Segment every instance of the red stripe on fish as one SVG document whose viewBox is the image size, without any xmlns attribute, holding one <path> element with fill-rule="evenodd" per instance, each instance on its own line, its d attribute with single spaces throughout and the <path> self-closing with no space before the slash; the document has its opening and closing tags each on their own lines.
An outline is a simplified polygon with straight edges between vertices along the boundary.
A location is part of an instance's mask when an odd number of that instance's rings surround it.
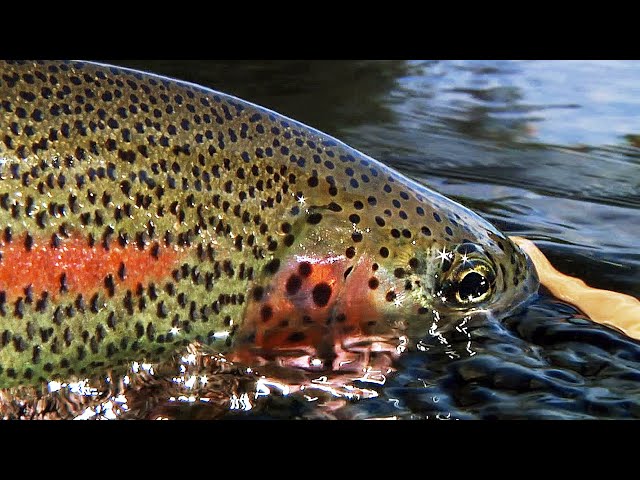
<svg viewBox="0 0 640 480">
<path fill-rule="evenodd" d="M 134 288 L 139 284 L 157 281 L 170 275 L 182 252 L 171 248 L 162 248 L 159 244 L 151 245 L 141 249 L 133 245 L 104 247 L 103 245 L 89 246 L 86 239 L 76 236 L 61 241 L 58 246 L 52 246 L 46 239 L 34 239 L 25 236 L 4 244 L 0 244 L 0 291 L 4 291 L 9 299 L 23 295 L 25 290 L 30 287 L 36 296 L 46 291 L 53 297 L 64 292 L 91 294 L 105 287 L 105 279 L 111 274 L 115 285 L 128 289 Z"/>
</svg>

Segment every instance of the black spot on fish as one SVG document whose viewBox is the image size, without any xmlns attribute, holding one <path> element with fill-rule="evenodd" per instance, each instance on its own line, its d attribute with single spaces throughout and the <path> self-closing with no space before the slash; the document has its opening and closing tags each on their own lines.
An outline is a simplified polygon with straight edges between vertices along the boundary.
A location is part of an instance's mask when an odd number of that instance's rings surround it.
<svg viewBox="0 0 640 480">
<path fill-rule="evenodd" d="M 299 276 L 294 274 L 289 277 L 287 281 L 285 286 L 286 290 L 289 295 L 295 295 L 300 289 L 302 284 L 302 280 Z"/>
<path fill-rule="evenodd" d="M 332 294 L 332 290 L 330 286 L 326 283 L 323 282 L 318 284 L 313 288 L 312 292 L 312 296 L 314 304 L 319 307 L 323 307 L 327 305 Z"/>
<path fill-rule="evenodd" d="M 298 272 L 304 277 L 308 277 L 312 272 L 312 267 L 310 263 L 308 262 L 301 262 L 298 268 Z"/>
</svg>

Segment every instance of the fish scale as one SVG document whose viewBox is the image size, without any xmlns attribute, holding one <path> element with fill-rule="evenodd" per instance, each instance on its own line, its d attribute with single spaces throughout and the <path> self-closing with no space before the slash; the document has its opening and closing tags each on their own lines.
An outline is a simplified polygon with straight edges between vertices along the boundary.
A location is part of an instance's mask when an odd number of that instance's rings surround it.
<svg viewBox="0 0 640 480">
<path fill-rule="evenodd" d="M 222 353 L 241 344 L 254 346 L 266 337 L 279 340 L 269 348 L 297 348 L 314 337 L 331 338 L 354 331 L 371 335 L 387 330 L 390 322 L 375 319 L 403 316 L 402 321 L 425 314 L 432 322 L 436 301 L 434 273 L 435 254 L 466 242 L 484 246 L 496 265 L 496 288 L 503 294 L 492 310 L 506 311 L 535 289 L 525 256 L 503 234 L 469 210 L 321 132 L 248 102 L 197 85 L 122 68 L 86 62 L 1 62 L 0 68 L 0 387 L 91 375 L 141 359 L 160 362 L 194 340 Z M 346 296 L 361 295 L 371 316 L 348 322 L 352 311 L 363 306 L 346 302 Z"/>
</svg>

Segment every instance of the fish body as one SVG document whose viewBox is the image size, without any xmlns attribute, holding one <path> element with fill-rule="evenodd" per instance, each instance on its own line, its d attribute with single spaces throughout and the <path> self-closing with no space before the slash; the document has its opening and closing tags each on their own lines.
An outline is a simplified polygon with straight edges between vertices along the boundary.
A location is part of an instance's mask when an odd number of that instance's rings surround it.
<svg viewBox="0 0 640 480">
<path fill-rule="evenodd" d="M 160 361 L 194 340 L 222 353 L 236 348 L 259 353 L 286 352 L 330 357 L 336 345 L 357 350 L 359 338 L 384 341 L 401 333 L 424 334 L 435 321 L 443 323 L 481 312 L 506 313 L 537 289 L 537 277 L 522 252 L 497 229 L 469 210 L 324 133 L 266 109 L 207 88 L 146 73 L 88 62 L 37 61 L 0 63 L 0 388 L 94 374 L 139 360 Z"/>
</svg>

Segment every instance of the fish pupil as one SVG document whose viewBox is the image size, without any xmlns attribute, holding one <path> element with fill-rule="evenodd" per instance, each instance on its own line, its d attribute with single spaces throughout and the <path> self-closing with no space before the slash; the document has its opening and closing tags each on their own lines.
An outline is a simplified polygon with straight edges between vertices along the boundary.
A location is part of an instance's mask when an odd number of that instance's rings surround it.
<svg viewBox="0 0 640 480">
<path fill-rule="evenodd" d="M 463 300 L 472 300 L 481 297 L 489 290 L 490 286 L 485 277 L 477 272 L 469 272 L 458 284 L 458 296 Z"/>
</svg>

